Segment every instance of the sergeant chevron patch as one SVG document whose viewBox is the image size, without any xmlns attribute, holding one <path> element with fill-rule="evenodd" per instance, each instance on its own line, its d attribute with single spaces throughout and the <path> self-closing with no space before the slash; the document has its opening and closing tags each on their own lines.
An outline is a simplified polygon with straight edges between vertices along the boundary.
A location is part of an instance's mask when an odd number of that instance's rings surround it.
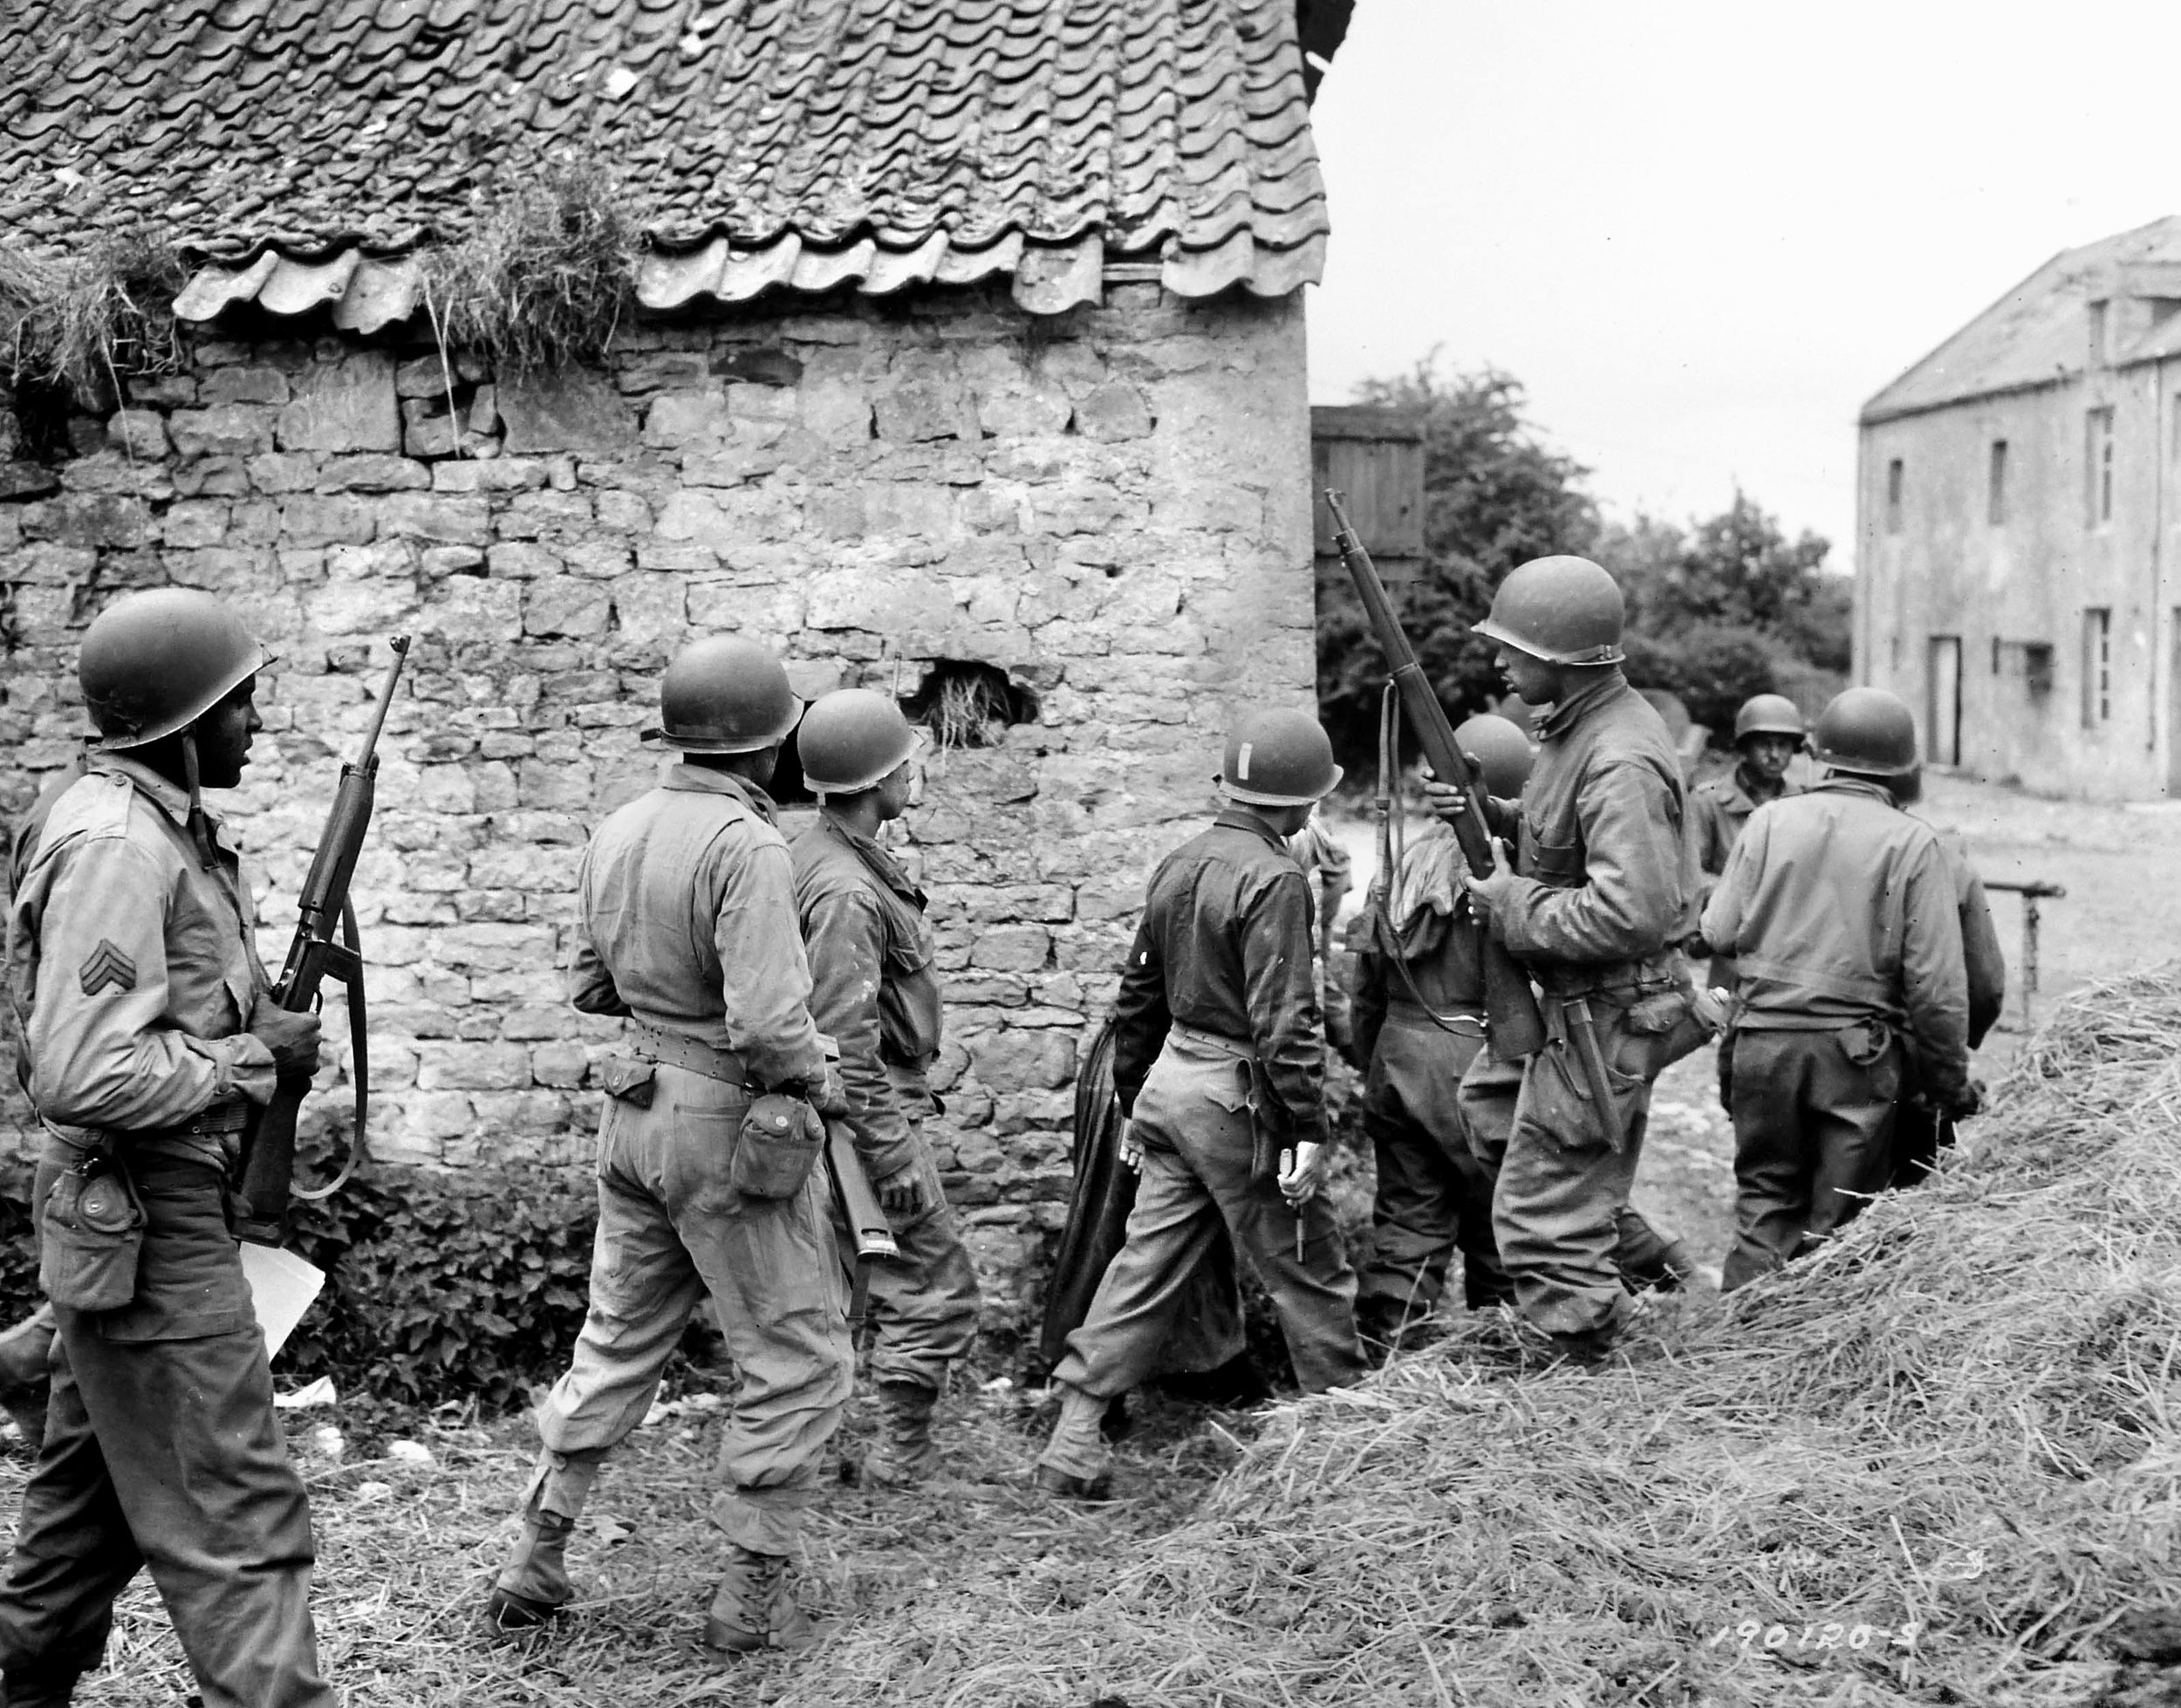
<svg viewBox="0 0 2181 1708">
<path fill-rule="evenodd" d="M 125 992 L 133 990 L 136 982 L 136 969 L 133 960 L 115 946 L 110 939 L 102 939 L 83 964 L 79 973 L 79 982 L 85 995 L 94 995 L 109 985 Z"/>
</svg>

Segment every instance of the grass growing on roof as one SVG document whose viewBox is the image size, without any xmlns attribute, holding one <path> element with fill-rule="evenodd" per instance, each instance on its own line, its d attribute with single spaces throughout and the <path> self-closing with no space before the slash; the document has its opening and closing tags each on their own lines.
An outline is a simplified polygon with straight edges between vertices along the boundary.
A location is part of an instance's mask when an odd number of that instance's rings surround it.
<svg viewBox="0 0 2181 1708">
<path fill-rule="evenodd" d="M 427 304 L 443 348 L 476 351 L 517 372 L 600 356 L 626 308 L 639 243 L 637 228 L 628 216 L 626 198 L 610 172 L 596 163 L 553 164 L 482 204 L 466 235 L 423 256 Z"/>
<path fill-rule="evenodd" d="M 9 382 L 64 386 L 85 400 L 111 397 L 121 374 L 172 372 L 182 357 L 171 304 L 188 277 L 174 246 L 164 234 L 148 226 L 95 235 L 80 252 L 58 261 L 35 256 L 12 246 L 0 245 L 0 356 Z"/>
</svg>

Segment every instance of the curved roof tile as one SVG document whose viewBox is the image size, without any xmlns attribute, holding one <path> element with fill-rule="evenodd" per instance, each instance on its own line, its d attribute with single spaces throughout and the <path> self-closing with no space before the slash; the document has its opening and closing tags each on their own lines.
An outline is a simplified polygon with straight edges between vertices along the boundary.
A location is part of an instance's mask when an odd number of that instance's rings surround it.
<svg viewBox="0 0 2181 1708">
<path fill-rule="evenodd" d="M 578 149 L 612 164 L 654 252 L 639 274 L 639 297 L 658 307 L 708 292 L 734 301 L 766 289 L 885 290 L 1009 272 L 1023 305 L 1045 313 L 1097 297 L 1105 248 L 1163 254 L 1167 286 L 1193 297 L 1238 285 L 1280 295 L 1316 277 L 1329 222 L 1308 118 L 1293 0 L 62 0 L 19 11 L 1 56 L 0 135 L 0 238 L 65 249 L 93 227 L 163 229 L 207 264 L 184 298 L 192 310 L 249 298 L 284 311 L 330 301 L 344 324 L 380 324 L 415 281 L 384 257 L 464 229 L 492 175 L 515 182 L 560 151 Z"/>
</svg>

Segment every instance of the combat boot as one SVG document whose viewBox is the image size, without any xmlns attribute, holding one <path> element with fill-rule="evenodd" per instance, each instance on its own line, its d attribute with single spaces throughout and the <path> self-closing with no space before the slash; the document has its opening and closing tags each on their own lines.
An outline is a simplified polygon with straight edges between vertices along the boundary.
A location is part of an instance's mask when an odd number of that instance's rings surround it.
<svg viewBox="0 0 2181 1708">
<path fill-rule="evenodd" d="M 501 1572 L 487 1601 L 487 1625 L 501 1633 L 529 1630 L 550 1624 L 560 1616 L 575 1595 L 567 1574 L 565 1554 L 574 1520 L 534 1509 L 525 1515 L 522 1532 L 514 1554 Z"/>
<path fill-rule="evenodd" d="M 878 1386 L 883 1422 L 880 1441 L 865 1462 L 864 1479 L 878 1486 L 899 1489 L 922 1483 L 939 1470 L 940 1455 L 932 1436 L 933 1412 L 938 1397 L 935 1391 L 917 1383 L 890 1381 Z"/>
<path fill-rule="evenodd" d="M 799 1651 L 814 1646 L 826 1633 L 798 1607 L 787 1580 L 787 1556 L 761 1554 L 730 1544 L 728 1566 L 712 1598 L 703 1632 L 703 1644 L 714 1650 L 739 1654 L 769 1649 Z"/>
<path fill-rule="evenodd" d="M 1101 1431 L 1108 1401 L 1103 1397 L 1090 1395 L 1067 1383 L 1059 1383 L 1063 1405 L 1051 1438 L 1037 1461 L 1034 1475 L 1035 1486 L 1048 1492 L 1080 1499 L 1104 1499 L 1110 1488 L 1111 1452 Z"/>
</svg>

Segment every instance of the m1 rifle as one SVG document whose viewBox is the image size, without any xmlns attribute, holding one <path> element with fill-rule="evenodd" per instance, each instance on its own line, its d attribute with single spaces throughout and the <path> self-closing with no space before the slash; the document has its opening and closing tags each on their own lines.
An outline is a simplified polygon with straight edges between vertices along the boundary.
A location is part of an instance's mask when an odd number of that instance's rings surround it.
<svg viewBox="0 0 2181 1708">
<path fill-rule="evenodd" d="M 271 999 L 282 1008 L 295 1013 L 315 1011 L 328 978 L 344 986 L 352 1039 L 355 1123 L 347 1158 L 334 1179 L 318 1189 L 293 1188 L 297 1113 L 311 1082 L 309 1075 L 283 1075 L 266 1106 L 256 1111 L 243 1135 L 241 1239 L 256 1244 L 277 1247 L 285 1237 L 290 1197 L 314 1202 L 329 1196 L 348 1179 L 364 1154 L 369 1079 L 364 984 L 359 935 L 350 896 L 352 878 L 373 814 L 378 762 L 375 750 L 411 644 L 406 635 L 389 642 L 393 656 L 355 762 L 343 767 L 337 792 L 298 902 L 298 923 Z"/>
<path fill-rule="evenodd" d="M 1324 495 L 1337 527 L 1336 543 L 1390 670 L 1390 676 L 1425 755 L 1440 779 L 1462 788 L 1469 809 L 1452 823 L 1465 862 L 1474 877 L 1487 878 L 1494 871 L 1481 773 L 1460 750 L 1451 722 L 1426 676 L 1392 608 L 1390 597 L 1346 511 L 1342 494 L 1329 488 Z M 1489 1049 L 1495 1060 L 1513 1061 L 1538 1051 L 1547 1041 L 1543 1018 L 1528 977 L 1501 941 L 1486 933 L 1482 955 Z"/>
</svg>

